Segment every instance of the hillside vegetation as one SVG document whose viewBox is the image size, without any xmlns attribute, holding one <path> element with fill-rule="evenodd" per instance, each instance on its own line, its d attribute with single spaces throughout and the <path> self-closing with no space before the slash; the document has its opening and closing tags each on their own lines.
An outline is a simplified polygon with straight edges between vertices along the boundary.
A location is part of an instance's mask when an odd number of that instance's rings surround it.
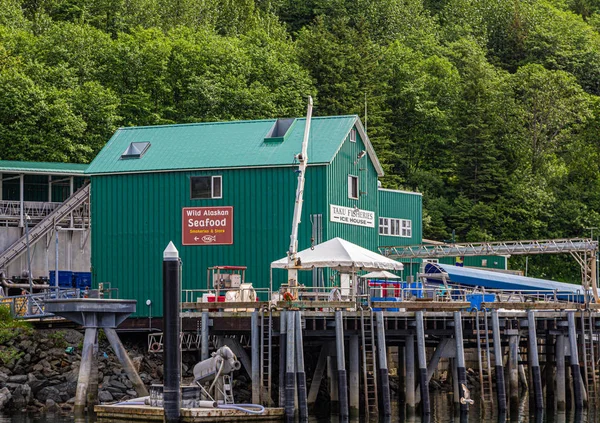
<svg viewBox="0 0 600 423">
<path fill-rule="evenodd" d="M 589 236 L 588 227 L 600 226 L 600 145 L 597 138 L 600 119 L 600 6 L 591 0 L 25 0 L 0 0 L 0 159 L 89 162 L 119 126 L 295 116 L 304 115 L 306 94 L 314 95 L 316 115 L 355 114 L 368 121 L 368 132 L 386 169 L 383 186 L 421 191 L 424 196 L 424 233 L 426 238 L 449 240 L 454 229 L 458 241 L 525 239 Z M 546 256 L 529 264 L 533 274 L 577 282 L 580 273 L 574 262 Z M 513 258 L 514 267 L 523 263 Z"/>
</svg>

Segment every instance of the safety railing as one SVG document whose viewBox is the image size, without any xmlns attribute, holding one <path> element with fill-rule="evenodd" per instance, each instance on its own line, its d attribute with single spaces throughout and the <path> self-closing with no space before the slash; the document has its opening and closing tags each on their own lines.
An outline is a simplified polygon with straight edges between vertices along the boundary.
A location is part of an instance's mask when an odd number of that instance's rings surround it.
<svg viewBox="0 0 600 423">
<path fill-rule="evenodd" d="M 45 311 L 45 301 L 52 299 L 57 299 L 80 298 L 81 292 L 79 289 L 72 288 L 68 289 L 50 290 L 44 293 L 29 294 L 7 297 L 0 298 L 0 304 L 4 305 L 9 307 L 13 317 L 19 319 L 32 319 L 53 317 L 54 315 Z"/>
</svg>

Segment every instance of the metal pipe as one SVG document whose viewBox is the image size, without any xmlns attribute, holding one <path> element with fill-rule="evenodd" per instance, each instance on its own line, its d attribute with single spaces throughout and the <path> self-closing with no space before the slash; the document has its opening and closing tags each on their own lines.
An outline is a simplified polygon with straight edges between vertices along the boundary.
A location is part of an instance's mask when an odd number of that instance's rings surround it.
<svg viewBox="0 0 600 423">
<path fill-rule="evenodd" d="M 82 353 L 76 392 L 74 410 L 75 415 L 80 416 L 84 414 L 86 405 L 86 400 L 91 370 L 93 355 L 93 349 L 95 341 L 97 328 L 85 328 L 85 333 Z"/>
<path fill-rule="evenodd" d="M 295 327 L 296 349 L 296 376 L 298 400 L 299 418 L 300 421 L 308 421 L 307 393 L 306 382 L 306 377 L 304 365 L 303 345 L 303 341 L 301 321 L 301 311 L 295 311 Z"/>
<path fill-rule="evenodd" d="M 500 414 L 505 413 L 507 408 L 506 395 L 506 390 L 504 376 L 502 349 L 500 333 L 500 328 L 498 314 L 498 310 L 492 310 L 491 316 L 492 322 L 493 345 L 495 361 L 495 374 L 497 393 L 497 398 L 498 410 Z"/>
<path fill-rule="evenodd" d="M 387 358 L 385 336 L 385 331 L 383 313 L 380 311 L 375 313 L 376 315 L 377 339 L 377 344 L 379 371 L 380 383 L 382 398 L 381 402 L 383 409 L 383 414 L 385 418 L 389 418 L 391 414 L 390 391 L 389 376 L 387 364 Z"/>
<path fill-rule="evenodd" d="M 260 398 L 260 347 L 259 342 L 260 336 L 258 320 L 258 311 L 253 311 L 251 314 L 251 364 L 252 368 L 251 372 L 252 390 L 252 403 L 257 404 L 261 403 Z"/>
<path fill-rule="evenodd" d="M 114 328 L 103 328 L 104 332 L 111 346 L 129 379 L 132 383 L 135 390 L 139 396 L 148 396 L 149 394 L 143 382 L 139 376 L 127 352 L 121 342 Z"/>
<path fill-rule="evenodd" d="M 171 241 L 163 253 L 163 303 L 164 325 L 163 335 L 164 343 L 163 351 L 164 369 L 164 386 L 163 390 L 164 412 L 165 423 L 176 423 L 180 421 L 180 408 L 181 400 L 180 383 L 181 377 L 180 324 L 179 312 L 180 302 L 180 266 L 179 253 Z"/>
<path fill-rule="evenodd" d="M 348 405 L 347 377 L 346 373 L 344 345 L 344 337 L 343 318 L 342 311 L 336 311 L 335 314 L 336 349 L 336 354 L 338 373 L 339 405 L 340 403 L 340 421 L 348 421 L 349 416 Z"/>
<path fill-rule="evenodd" d="M 543 409 L 544 404 L 543 401 L 543 395 L 541 375 L 537 346 L 537 337 L 536 330 L 535 315 L 533 310 L 528 310 L 527 314 L 528 318 L 528 328 L 529 348 L 528 355 L 531 371 L 533 385 L 535 402 L 535 407 L 538 411 Z"/>
<path fill-rule="evenodd" d="M 425 345 L 424 322 L 423 315 L 423 311 L 417 311 L 415 314 L 417 333 L 417 350 L 419 369 L 421 401 L 422 407 L 422 414 L 426 416 L 430 415 L 430 404 L 427 373 L 427 367 Z"/>
</svg>

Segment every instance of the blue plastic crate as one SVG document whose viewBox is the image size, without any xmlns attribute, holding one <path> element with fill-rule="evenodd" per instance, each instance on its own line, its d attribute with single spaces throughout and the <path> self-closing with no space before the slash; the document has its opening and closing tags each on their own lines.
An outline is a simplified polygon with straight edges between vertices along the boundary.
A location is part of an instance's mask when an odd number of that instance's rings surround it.
<svg viewBox="0 0 600 423">
<path fill-rule="evenodd" d="M 73 288 L 73 271 L 60 271 L 59 269 L 58 276 L 58 286 L 62 288 Z M 49 282 L 50 286 L 55 286 L 55 271 L 50 271 Z"/>
<path fill-rule="evenodd" d="M 487 303 L 491 302 L 495 302 L 496 298 L 496 294 L 485 294 L 482 293 L 478 294 L 466 294 L 466 300 L 471 304 L 471 310 L 481 310 L 481 304 L 485 302 Z"/>
<path fill-rule="evenodd" d="M 73 272 L 73 286 L 79 289 L 82 289 L 91 288 L 91 272 Z"/>
<path fill-rule="evenodd" d="M 373 302 L 400 302 L 400 298 L 390 297 L 372 297 L 371 300 Z M 374 308 L 371 310 L 376 311 L 393 311 L 398 312 L 400 308 L 388 308 L 384 309 L 378 308 Z"/>
</svg>

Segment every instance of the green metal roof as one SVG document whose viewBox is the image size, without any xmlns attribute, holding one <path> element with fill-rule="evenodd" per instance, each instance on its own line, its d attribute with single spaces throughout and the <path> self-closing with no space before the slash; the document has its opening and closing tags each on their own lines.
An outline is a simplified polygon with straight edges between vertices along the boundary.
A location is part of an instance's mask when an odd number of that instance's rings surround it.
<svg viewBox="0 0 600 423">
<path fill-rule="evenodd" d="M 55 175 L 59 174 L 64 175 L 83 175 L 89 164 L 81 164 L 50 162 L 37 162 L 15 161 L 6 161 L 0 160 L 0 172 L 9 173 L 38 174 Z"/>
<path fill-rule="evenodd" d="M 265 139 L 278 119 L 153 126 L 120 128 L 109 141 L 86 170 L 85 174 L 129 173 L 178 170 L 292 165 L 294 156 L 300 152 L 304 132 L 305 118 L 298 118 L 291 126 L 285 136 L 278 139 Z M 326 164 L 331 162 L 351 129 L 356 124 L 366 145 L 377 169 L 382 169 L 366 136 L 357 116 L 353 116 L 317 117 L 312 118 L 308 151 L 309 164 Z M 121 159 L 122 155 L 132 142 L 150 142 L 150 146 L 140 159 Z"/>
</svg>

